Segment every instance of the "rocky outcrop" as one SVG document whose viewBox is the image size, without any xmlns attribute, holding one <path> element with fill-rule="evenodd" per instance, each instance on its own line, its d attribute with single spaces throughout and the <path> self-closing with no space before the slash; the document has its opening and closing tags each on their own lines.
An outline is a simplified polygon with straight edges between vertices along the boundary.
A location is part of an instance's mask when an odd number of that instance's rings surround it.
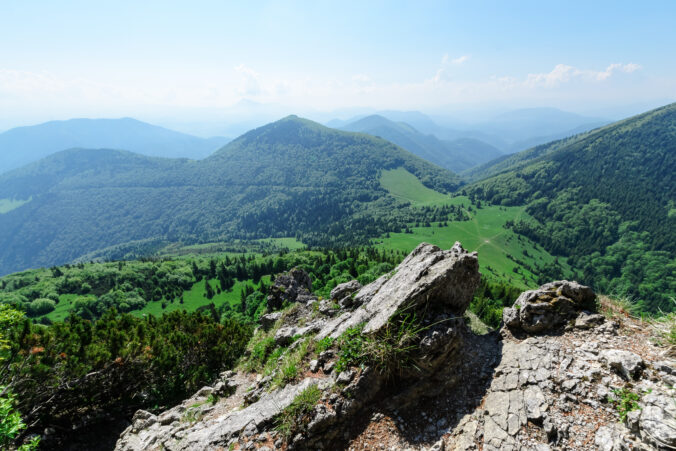
<svg viewBox="0 0 676 451">
<path fill-rule="evenodd" d="M 594 312 L 597 300 L 592 290 L 575 282 L 557 281 L 521 294 L 512 307 L 504 309 L 504 328 L 482 336 L 469 332 L 462 317 L 479 282 L 477 253 L 468 253 L 457 243 L 449 250 L 422 243 L 392 272 L 361 288 L 355 280 L 335 287 L 329 300 L 321 301 L 309 293 L 309 285 L 300 271 L 280 277 L 271 305 L 293 304 L 290 308 L 264 316 L 256 338 L 274 341 L 277 351 L 272 372 L 265 377 L 244 371 L 226 373 L 213 387 L 205 387 L 191 399 L 157 416 L 140 410 L 117 444 L 117 450 L 318 449 L 536 450 L 565 449 L 676 449 L 675 362 L 658 355 L 639 325 L 625 334 L 626 325 Z M 407 365 L 394 374 L 378 358 L 364 358 L 363 349 L 378 344 L 393 345 L 407 323 L 416 331 L 403 345 Z M 291 355 L 298 371 L 288 381 L 283 374 Z M 297 402 L 313 389 L 317 396 L 300 411 Z M 291 426 L 281 421 L 292 411 Z M 220 395 L 216 403 L 206 401 Z"/>
<path fill-rule="evenodd" d="M 363 332 L 367 334 L 377 332 L 387 325 L 392 317 L 401 312 L 423 316 L 427 319 L 435 319 L 438 314 L 441 321 L 452 317 L 461 318 L 471 300 L 480 280 L 477 254 L 466 252 L 458 242 L 449 250 L 443 250 L 431 244 L 423 243 L 408 255 L 404 260 L 392 273 L 385 275 L 362 289 L 355 297 L 355 304 L 362 306 L 355 310 L 346 312 L 328 323 L 317 335 L 317 340 L 326 337 L 336 338 L 346 330 L 359 324 L 364 324 Z"/>
<path fill-rule="evenodd" d="M 313 298 L 311 294 L 312 286 L 311 280 L 308 274 L 300 268 L 294 268 L 286 274 L 278 275 L 271 287 L 267 300 L 268 311 L 273 311 L 278 310 L 283 307 L 285 303 L 293 303 L 299 301 L 306 302 Z"/>
<path fill-rule="evenodd" d="M 429 244 L 421 244 L 391 273 L 360 289 L 358 283 L 350 282 L 334 288 L 333 295 L 346 307 L 338 317 L 323 316 L 315 306 L 319 301 L 306 292 L 310 285 L 305 273 L 298 270 L 278 277 L 268 299 L 269 308 L 299 300 L 296 306 L 284 314 L 271 326 L 272 316 L 264 317 L 263 323 L 270 331 L 277 346 L 289 346 L 287 353 L 295 352 L 304 335 L 316 333 L 315 343 L 327 337 L 335 339 L 349 329 L 362 325 L 361 334 L 379 339 L 387 339 L 381 333 L 386 330 L 393 332 L 404 324 L 415 324 L 415 331 L 406 349 L 412 362 L 410 372 L 422 377 L 444 365 L 446 372 L 460 362 L 463 333 L 467 333 L 461 316 L 471 300 L 480 278 L 476 253 L 467 253 L 458 242 L 448 251 Z M 275 449 L 283 437 L 275 431 L 276 422 L 287 406 L 301 393 L 313 384 L 322 391 L 321 401 L 313 410 L 304 414 L 304 426 L 282 441 L 291 448 L 329 448 L 338 441 L 343 441 L 357 414 L 385 390 L 392 390 L 386 382 L 396 375 L 386 374 L 387 368 L 369 360 L 362 360 L 367 365 L 343 368 L 341 372 L 333 371 L 341 349 L 328 349 L 311 360 L 298 364 L 307 366 L 308 375 L 281 388 L 276 388 L 270 383 L 274 376 L 259 379 L 240 395 L 245 406 L 242 410 L 226 410 L 212 416 L 209 411 L 194 424 L 176 419 L 185 415 L 185 404 L 164 415 L 173 421 L 161 421 L 152 415 L 140 414 L 122 435 L 117 446 L 117 450 L 156 449 L 178 450 L 199 449 L 216 449 L 234 446 L 250 449 L 268 442 Z M 400 401 L 413 394 L 405 383 L 400 388 Z"/>
<path fill-rule="evenodd" d="M 513 330 L 521 329 L 528 333 L 540 333 L 560 327 L 572 319 L 576 318 L 581 311 L 593 309 L 596 297 L 591 288 L 581 285 L 576 282 L 562 281 L 547 283 L 536 290 L 526 291 L 519 296 L 512 307 L 503 309 L 503 320 L 505 325 Z"/>
</svg>

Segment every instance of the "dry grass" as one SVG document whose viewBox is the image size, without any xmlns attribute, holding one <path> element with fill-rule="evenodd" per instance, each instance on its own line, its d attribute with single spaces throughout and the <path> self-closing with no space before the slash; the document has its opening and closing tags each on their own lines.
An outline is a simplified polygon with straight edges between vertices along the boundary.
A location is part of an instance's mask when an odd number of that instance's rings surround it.
<svg viewBox="0 0 676 451">
<path fill-rule="evenodd" d="M 636 314 L 633 303 L 627 297 L 612 297 L 601 295 L 599 298 L 599 311 L 604 314 L 607 318 L 618 322 L 621 326 L 621 330 L 628 334 L 635 332 L 647 333 L 653 343 L 658 346 L 664 349 L 663 353 L 665 357 L 676 358 L 676 312 L 666 313 L 653 317 L 642 317 Z M 671 300 L 676 304 L 676 298 Z"/>
</svg>

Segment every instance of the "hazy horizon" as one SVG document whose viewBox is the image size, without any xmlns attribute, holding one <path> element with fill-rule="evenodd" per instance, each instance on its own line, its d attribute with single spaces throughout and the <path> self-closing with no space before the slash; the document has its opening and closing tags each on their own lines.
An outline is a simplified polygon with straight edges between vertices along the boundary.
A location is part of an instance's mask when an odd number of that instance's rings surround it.
<svg viewBox="0 0 676 451">
<path fill-rule="evenodd" d="M 208 128 L 202 125 L 258 116 L 270 119 L 293 113 L 320 121 L 383 110 L 420 111 L 431 116 L 470 121 L 518 108 L 551 107 L 588 116 L 616 119 L 676 100 L 676 63 L 670 55 L 676 36 L 670 21 L 676 11 L 676 3 L 665 1 L 652 2 L 650 6 L 626 2 L 568 2 L 558 5 L 544 5 L 537 2 L 467 4 L 460 2 L 382 2 L 326 4 L 303 2 L 250 2 L 241 6 L 212 1 L 197 1 L 184 6 L 123 1 L 108 6 L 74 1 L 57 4 L 42 1 L 4 5 L 0 23 L 0 36 L 6 45 L 0 50 L 0 130 L 48 121 L 80 117 L 103 118 L 129 117 L 204 136 Z"/>
</svg>

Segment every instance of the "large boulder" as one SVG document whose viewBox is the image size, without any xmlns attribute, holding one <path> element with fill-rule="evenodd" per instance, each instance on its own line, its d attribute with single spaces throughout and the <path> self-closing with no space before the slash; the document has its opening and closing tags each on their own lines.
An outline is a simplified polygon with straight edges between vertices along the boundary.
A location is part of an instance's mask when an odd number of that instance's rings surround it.
<svg viewBox="0 0 676 451">
<path fill-rule="evenodd" d="M 419 329 L 414 357 L 416 376 L 421 378 L 421 372 L 430 374 L 442 365 L 449 363 L 449 356 L 458 351 L 462 343 L 461 332 L 464 328 L 463 314 L 468 306 L 480 281 L 479 265 L 476 253 L 469 253 L 457 242 L 449 251 L 423 242 L 393 271 L 361 289 L 354 297 L 354 304 L 360 307 L 342 314 L 327 323 L 316 336 L 317 341 L 327 337 L 337 338 L 348 329 L 364 324 L 362 334 L 379 336 L 389 327 L 399 327 L 396 323 L 406 317 L 409 321 L 414 317 Z"/>
<path fill-rule="evenodd" d="M 384 328 L 395 314 L 403 311 L 423 317 L 432 318 L 439 314 L 447 318 L 451 316 L 461 318 L 472 299 L 480 280 L 479 266 L 476 252 L 470 253 L 463 249 L 460 243 L 456 242 L 450 250 L 443 250 L 432 244 L 422 243 L 406 257 L 396 269 L 361 289 L 354 298 L 363 306 L 351 312 L 347 312 L 328 322 L 317 335 L 318 340 L 328 336 L 336 338 L 349 328 L 365 323 L 363 330 L 365 334 L 376 333 Z"/>
<path fill-rule="evenodd" d="M 270 290 L 267 300 L 268 311 L 272 311 L 279 310 L 285 303 L 292 303 L 301 300 L 308 300 L 311 296 L 312 284 L 309 275 L 303 270 L 298 268 L 294 268 L 286 274 L 281 274 L 277 276 Z"/>
<path fill-rule="evenodd" d="M 572 319 L 576 318 L 581 311 L 594 309 L 596 296 L 591 288 L 578 283 L 564 280 L 548 283 L 535 290 L 526 291 L 519 296 L 512 307 L 503 309 L 503 321 L 506 326 L 513 330 L 521 329 L 528 333 L 540 333 L 560 327 Z"/>
</svg>

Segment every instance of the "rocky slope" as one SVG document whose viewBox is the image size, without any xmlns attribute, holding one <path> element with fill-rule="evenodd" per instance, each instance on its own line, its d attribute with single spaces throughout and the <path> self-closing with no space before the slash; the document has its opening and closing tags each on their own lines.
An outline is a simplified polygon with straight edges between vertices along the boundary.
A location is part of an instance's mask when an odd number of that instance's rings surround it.
<svg viewBox="0 0 676 451">
<path fill-rule="evenodd" d="M 675 363 L 648 340 L 648 332 L 631 319 L 590 313 L 598 306 L 593 290 L 571 281 L 554 282 L 524 293 L 504 313 L 505 328 L 484 336 L 470 331 L 463 316 L 479 281 L 477 253 L 468 253 L 457 243 L 449 251 L 422 243 L 391 273 L 362 288 L 355 280 L 334 288 L 328 301 L 311 295 L 311 281 L 299 270 L 278 278 L 268 301 L 270 313 L 262 318 L 261 325 L 238 372 L 228 372 L 212 387 L 205 387 L 186 402 L 158 415 L 140 410 L 118 441 L 116 450 L 291 449 L 431 449 L 435 450 L 494 449 L 676 449 Z"/>
</svg>

